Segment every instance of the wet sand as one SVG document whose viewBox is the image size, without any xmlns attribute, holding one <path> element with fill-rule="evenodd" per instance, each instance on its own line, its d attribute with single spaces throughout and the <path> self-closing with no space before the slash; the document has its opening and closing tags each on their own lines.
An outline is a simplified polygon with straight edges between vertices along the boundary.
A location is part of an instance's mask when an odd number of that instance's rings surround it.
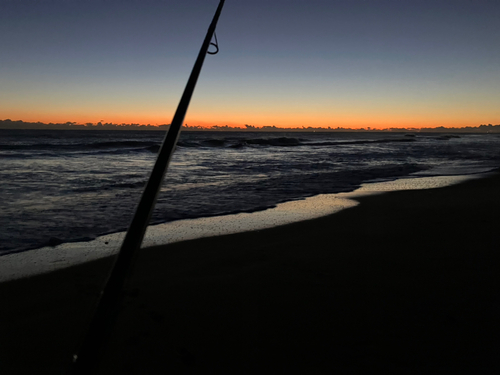
<svg viewBox="0 0 500 375">
<path fill-rule="evenodd" d="M 500 174 L 439 189 L 395 192 L 358 198 L 360 205 L 326 217 L 263 230 L 188 241 L 142 250 L 129 285 L 123 308 L 100 369 L 102 374 L 148 374 L 171 373 L 201 374 L 244 373 L 437 374 L 492 374 L 500 371 L 500 301 L 498 290 L 500 283 L 499 229 L 500 219 Z M 38 276 L 0 284 L 1 311 L 0 346 L 0 374 L 61 373 L 69 362 L 111 261 L 104 259 Z"/>
</svg>

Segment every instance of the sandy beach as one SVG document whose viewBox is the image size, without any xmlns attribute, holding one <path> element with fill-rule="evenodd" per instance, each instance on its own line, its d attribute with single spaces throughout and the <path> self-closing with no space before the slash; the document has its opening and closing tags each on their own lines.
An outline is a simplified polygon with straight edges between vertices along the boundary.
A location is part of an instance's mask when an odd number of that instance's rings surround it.
<svg viewBox="0 0 500 375">
<path fill-rule="evenodd" d="M 187 241 L 142 250 L 128 285 L 124 305 L 99 371 L 103 374 L 243 374 L 273 373 L 344 374 L 496 374 L 500 369 L 500 301 L 498 295 L 500 257 L 498 253 L 500 210 L 500 174 L 444 188 L 396 192 L 359 198 L 359 205 L 328 216 L 269 229 Z M 0 374 L 51 374 L 64 372 L 81 337 L 112 259 L 103 259 L 46 274 L 0 284 L 1 311 Z"/>
</svg>

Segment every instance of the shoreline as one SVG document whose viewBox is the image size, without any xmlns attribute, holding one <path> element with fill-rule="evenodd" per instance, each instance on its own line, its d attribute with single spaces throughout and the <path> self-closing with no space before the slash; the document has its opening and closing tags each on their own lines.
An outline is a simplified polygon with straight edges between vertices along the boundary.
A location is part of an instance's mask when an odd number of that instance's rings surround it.
<svg viewBox="0 0 500 375">
<path fill-rule="evenodd" d="M 359 204 L 357 198 L 369 195 L 398 191 L 430 189 L 450 186 L 474 179 L 487 177 L 494 171 L 461 175 L 429 176 L 410 175 L 392 180 L 369 181 L 352 191 L 332 194 L 325 194 L 279 203 L 274 207 L 262 211 L 246 212 L 218 216 L 179 220 L 171 222 L 149 225 L 147 229 L 141 250 L 149 247 L 166 245 L 183 241 L 266 229 L 330 215 Z M 21 278 L 34 276 L 115 255 L 120 247 L 126 232 L 116 232 L 96 237 L 94 240 L 69 242 L 54 246 L 46 246 L 34 249 L 4 254 L 0 256 L 0 283 Z"/>
<path fill-rule="evenodd" d="M 298 372 L 305 373 L 405 374 L 426 373 L 496 374 L 500 369 L 500 338 L 498 286 L 500 282 L 499 226 L 500 196 L 500 175 L 497 171 L 488 177 L 442 188 L 402 191 L 359 197 L 360 205 L 335 214 L 263 230 L 197 239 L 151 248 L 141 253 L 127 288 L 124 304 L 99 372 L 105 374 L 177 373 L 181 374 L 270 373 Z M 66 369 L 76 344 L 80 340 L 112 261 L 109 257 L 41 275 L 0 284 L 0 298 L 8 303 L 8 310 L 2 309 L 0 333 L 0 364 L 4 374 L 58 373 Z"/>
</svg>

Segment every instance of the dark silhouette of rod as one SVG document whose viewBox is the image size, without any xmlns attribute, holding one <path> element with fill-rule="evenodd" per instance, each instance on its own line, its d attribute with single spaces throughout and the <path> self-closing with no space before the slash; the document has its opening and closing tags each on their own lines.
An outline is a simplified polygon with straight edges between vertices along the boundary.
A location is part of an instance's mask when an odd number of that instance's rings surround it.
<svg viewBox="0 0 500 375">
<path fill-rule="evenodd" d="M 225 0 L 221 0 L 209 28 L 171 124 L 159 152 L 154 166 L 129 228 L 103 290 L 94 315 L 84 340 L 79 350 L 73 357 L 73 365 L 70 370 L 70 374 L 91 374 L 96 369 L 107 338 L 110 334 L 119 311 L 122 298 L 122 290 L 126 279 L 131 270 L 133 262 L 141 245 L 154 208 L 158 193 L 170 160 L 175 148 L 186 113 L 201 70 Z"/>
</svg>

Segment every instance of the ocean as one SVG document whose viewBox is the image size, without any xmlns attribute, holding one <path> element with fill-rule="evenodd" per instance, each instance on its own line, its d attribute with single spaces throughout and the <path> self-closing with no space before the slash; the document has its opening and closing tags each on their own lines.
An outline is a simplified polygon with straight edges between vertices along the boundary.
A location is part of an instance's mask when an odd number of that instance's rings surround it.
<svg viewBox="0 0 500 375">
<path fill-rule="evenodd" d="M 261 211 L 283 202 L 298 200 L 317 195 L 353 191 L 366 182 L 394 180 L 398 178 L 461 175 L 485 172 L 500 166 L 500 134 L 462 134 L 362 132 L 182 132 L 152 218 L 152 223 L 164 223 L 183 219 L 218 216 L 236 213 Z M 164 131 L 22 130 L 0 130 L 0 254 L 19 252 L 52 244 L 90 240 L 104 234 L 119 232 L 127 229 L 164 136 Z"/>
</svg>

